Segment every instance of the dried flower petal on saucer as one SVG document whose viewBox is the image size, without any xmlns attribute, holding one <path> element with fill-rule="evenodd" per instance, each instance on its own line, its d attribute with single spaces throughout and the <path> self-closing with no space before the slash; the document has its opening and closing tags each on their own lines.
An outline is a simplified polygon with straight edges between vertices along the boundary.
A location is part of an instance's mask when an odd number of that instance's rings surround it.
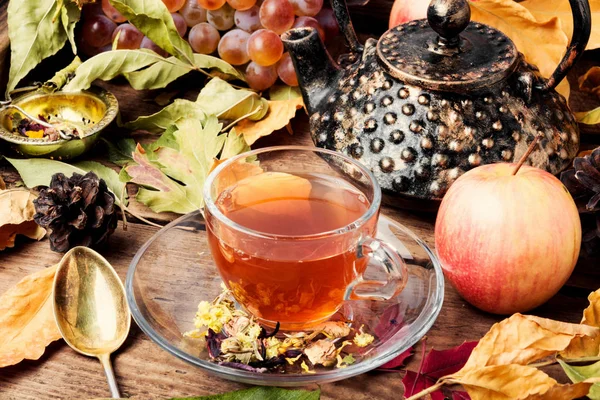
<svg viewBox="0 0 600 400">
<path fill-rule="evenodd" d="M 336 363 L 336 348 L 335 343 L 329 340 L 323 339 L 324 340 L 319 340 L 308 345 L 304 351 L 304 353 L 308 358 L 310 362 L 314 365 L 318 365 L 331 366 Z"/>
<path fill-rule="evenodd" d="M 338 321 L 325 322 L 305 332 L 282 333 L 277 336 L 279 329 L 279 322 L 270 333 L 245 311 L 236 309 L 232 297 L 232 292 L 223 285 L 223 292 L 212 302 L 200 301 L 194 321 L 195 330 L 183 334 L 184 336 L 194 338 L 205 338 L 208 352 L 211 360 L 225 366 L 256 372 L 273 372 L 284 373 L 288 371 L 298 372 L 298 368 L 307 373 L 315 373 L 313 368 L 317 366 L 343 368 L 357 361 L 354 356 L 346 351 L 342 354 L 345 347 L 354 343 L 360 347 L 368 346 L 375 338 L 364 331 L 364 326 L 357 332 L 344 322 Z M 339 340 L 354 335 L 354 340 Z M 301 365 L 296 364 L 301 359 Z"/>
<path fill-rule="evenodd" d="M 371 344 L 374 340 L 374 336 L 364 332 L 364 325 L 361 325 L 360 330 L 359 328 L 359 333 L 357 333 L 353 339 L 353 341 L 357 346 L 361 347 L 365 347 Z"/>
</svg>

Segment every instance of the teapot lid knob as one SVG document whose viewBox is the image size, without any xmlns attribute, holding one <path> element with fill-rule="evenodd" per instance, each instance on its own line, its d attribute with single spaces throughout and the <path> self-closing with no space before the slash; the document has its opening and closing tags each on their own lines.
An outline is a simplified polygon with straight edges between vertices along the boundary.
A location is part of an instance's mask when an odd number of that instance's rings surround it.
<svg viewBox="0 0 600 400">
<path fill-rule="evenodd" d="M 471 14 L 470 7 L 467 0 L 432 0 L 427 11 L 427 17 L 430 27 L 439 35 L 438 40 L 440 43 L 450 47 L 457 47 L 459 43 L 459 34 L 469 25 Z"/>
<path fill-rule="evenodd" d="M 427 10 L 427 19 L 410 21 L 389 30 L 381 36 L 377 44 L 377 52 L 380 65 L 391 75 L 407 83 L 424 88 L 439 91 L 464 92 L 469 90 L 482 89 L 508 77 L 517 68 L 519 57 L 515 45 L 505 34 L 487 25 L 471 21 L 471 9 L 468 0 L 432 0 Z"/>
</svg>

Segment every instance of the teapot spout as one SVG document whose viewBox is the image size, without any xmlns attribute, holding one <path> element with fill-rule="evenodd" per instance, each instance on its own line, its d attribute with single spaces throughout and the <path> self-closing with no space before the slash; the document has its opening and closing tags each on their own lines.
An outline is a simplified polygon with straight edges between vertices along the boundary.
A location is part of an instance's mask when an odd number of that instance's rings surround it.
<svg viewBox="0 0 600 400">
<path fill-rule="evenodd" d="M 318 110 L 318 106 L 334 87 L 339 79 L 340 69 L 330 56 L 318 34 L 317 30 L 313 28 L 298 28 L 289 30 L 282 35 L 282 40 L 292 59 L 296 72 L 305 105 L 309 114 L 312 114 Z"/>
</svg>

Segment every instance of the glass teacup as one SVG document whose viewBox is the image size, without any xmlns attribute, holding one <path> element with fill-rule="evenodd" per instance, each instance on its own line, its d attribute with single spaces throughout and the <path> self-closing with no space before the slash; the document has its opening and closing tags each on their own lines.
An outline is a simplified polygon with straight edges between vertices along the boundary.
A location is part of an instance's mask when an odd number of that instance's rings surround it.
<svg viewBox="0 0 600 400">
<path fill-rule="evenodd" d="M 347 300 L 366 299 L 388 299 L 398 294 L 405 287 L 407 276 L 406 264 L 390 245 L 375 238 L 381 200 L 381 191 L 372 173 L 360 164 L 342 154 L 323 149 L 297 146 L 280 146 L 260 149 L 236 156 L 219 165 L 208 177 L 204 185 L 205 217 L 210 248 L 220 275 L 239 303 L 262 324 L 273 327 L 279 322 L 283 330 L 304 330 L 331 318 Z M 380 276 L 373 280 L 364 277 L 373 270 L 379 270 Z"/>
</svg>

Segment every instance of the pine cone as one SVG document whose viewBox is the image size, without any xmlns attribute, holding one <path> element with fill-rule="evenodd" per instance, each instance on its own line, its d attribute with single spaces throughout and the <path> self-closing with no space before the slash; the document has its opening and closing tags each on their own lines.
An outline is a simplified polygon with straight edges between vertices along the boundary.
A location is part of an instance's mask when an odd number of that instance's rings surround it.
<svg viewBox="0 0 600 400">
<path fill-rule="evenodd" d="M 104 180 L 100 179 L 92 171 L 83 176 L 74 172 L 71 178 L 67 178 L 63 173 L 58 173 L 52 176 L 50 187 L 41 189 L 39 196 L 34 202 L 36 213 L 33 218 L 37 224 L 52 231 L 49 236 L 51 249 L 58 252 L 65 252 L 74 246 L 96 246 L 106 241 L 108 237 L 116 228 L 118 219 L 115 208 L 115 197 L 108 189 Z"/>
<path fill-rule="evenodd" d="M 575 158 L 574 163 L 574 169 L 567 170 L 561 174 L 561 180 L 570 192 L 576 203 L 581 216 L 583 234 L 582 239 L 582 245 L 588 254 L 593 255 L 600 254 L 600 146 L 589 155 Z"/>
</svg>

